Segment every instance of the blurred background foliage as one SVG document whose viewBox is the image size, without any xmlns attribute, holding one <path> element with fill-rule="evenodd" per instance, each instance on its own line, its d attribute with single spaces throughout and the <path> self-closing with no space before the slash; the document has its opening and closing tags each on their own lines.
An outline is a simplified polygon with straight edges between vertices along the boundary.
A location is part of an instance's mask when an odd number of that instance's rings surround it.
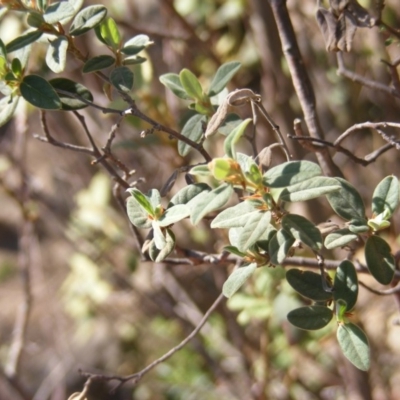
<svg viewBox="0 0 400 400">
<path fill-rule="evenodd" d="M 83 387 L 78 369 L 124 374 L 138 371 L 175 345 L 192 330 L 218 295 L 230 270 L 213 264 L 177 265 L 154 264 L 142 260 L 130 231 L 127 217 L 112 196 L 112 181 L 101 168 L 84 155 L 51 146 L 33 139 L 32 134 L 40 132 L 39 115 L 21 101 L 16 117 L 0 130 L 0 362 L 6 366 L 11 349 L 14 322 L 23 294 L 19 272 L 19 253 L 23 213 L 29 212 L 35 222 L 35 244 L 31 257 L 31 285 L 33 301 L 19 378 L 34 400 L 62 400 Z M 174 400 L 179 399 L 361 399 L 360 386 L 365 385 L 371 399 L 396 399 L 400 390 L 400 356 L 399 327 L 393 324 L 398 315 L 395 298 L 379 297 L 362 290 L 354 318 L 367 331 L 372 347 L 372 366 L 369 375 L 356 371 L 343 357 L 337 347 L 333 322 L 321 331 L 309 333 L 295 329 L 286 322 L 286 313 L 303 303 L 283 279 L 284 269 L 260 269 L 242 291 L 218 308 L 199 335 L 188 346 L 147 376 L 135 389 L 128 384 L 114 394 L 100 384 L 95 386 L 88 399 Z M 161 123 L 179 130 L 191 115 L 186 104 L 163 87 L 157 78 L 162 74 L 188 68 L 195 73 L 206 88 L 219 65 L 236 59 L 243 64 L 229 89 L 248 87 L 261 94 L 264 105 L 284 133 L 292 133 L 293 118 L 301 117 L 300 106 L 293 88 L 269 4 L 262 0 L 102 0 L 126 38 L 145 33 L 155 42 L 146 52 L 147 62 L 133 68 L 135 75 L 134 98 L 142 111 Z M 399 100 L 386 94 L 371 90 L 338 75 L 335 55 L 327 52 L 315 19 L 316 1 L 289 1 L 288 5 L 301 51 L 316 93 L 318 110 L 327 140 L 333 141 L 352 124 L 367 121 L 400 121 Z M 176 142 L 159 132 L 141 137 L 140 133 L 150 126 L 134 117 L 127 117 L 119 128 L 113 149 L 120 159 L 136 172 L 133 177 L 142 191 L 154 188 L 160 189 L 177 168 L 198 161 L 193 151 L 183 159 L 178 155 Z M 387 84 L 391 81 L 388 69 L 380 60 L 394 60 L 400 57 L 399 42 L 385 31 L 375 28 L 357 30 L 352 52 L 345 55 L 346 67 L 364 76 Z M 375 163 L 365 168 L 337 153 L 334 158 L 346 176 L 366 199 L 370 198 L 374 187 L 383 177 L 400 172 L 398 153 L 393 148 Z M 226 233 L 210 230 L 206 223 L 193 227 L 185 221 L 175 228 L 179 247 L 217 254 L 226 242 Z M 84 145 L 86 139 L 79 124 L 67 113 L 55 112 L 48 115 L 50 130 L 59 140 Z M 116 117 L 88 108 L 83 111 L 90 130 L 98 144 L 105 143 Z M 81 75 L 79 64 L 71 58 L 64 75 L 84 84 L 91 90 L 98 105 L 109 106 L 100 81 L 93 75 Z M 346 147 L 360 157 L 385 144 L 380 136 L 361 130 L 346 141 Z M 1 16 L 0 36 L 6 44 L 27 28 L 22 15 L 9 12 Z M 52 78 L 44 62 L 45 47 L 36 44 L 29 63 L 29 72 Z M 91 31 L 76 41 L 82 53 L 94 56 L 104 51 Z M 322 199 L 301 211 L 317 222 L 330 218 L 328 204 Z M 397 0 L 387 0 L 383 16 L 385 22 L 399 30 L 400 12 Z M 13 194 L 21 185 L 22 176 L 29 186 L 29 202 L 22 207 Z M 260 149 L 274 140 L 268 127 L 262 125 L 257 132 L 257 143 Z M 387 237 L 395 252 L 399 248 L 399 215 Z M 0 377 L 0 397 L 5 400 L 18 398 L 4 378 Z M 290 146 L 295 158 L 316 159 L 293 141 Z M 222 138 L 215 137 L 207 149 L 213 157 L 221 154 Z M 374 14 L 377 1 L 362 0 L 361 4 Z M 171 193 L 186 184 L 181 175 Z M 27 145 L 20 149 L 23 137 Z M 22 150 L 24 165 L 19 162 Z M 113 98 L 113 106 L 121 101 Z"/>
</svg>

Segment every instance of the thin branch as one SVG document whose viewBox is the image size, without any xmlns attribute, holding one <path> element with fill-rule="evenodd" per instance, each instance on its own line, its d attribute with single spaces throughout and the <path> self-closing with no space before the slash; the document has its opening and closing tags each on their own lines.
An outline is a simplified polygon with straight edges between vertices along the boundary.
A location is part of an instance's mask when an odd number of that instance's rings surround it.
<svg viewBox="0 0 400 400">
<path fill-rule="evenodd" d="M 400 285 L 398 282 L 397 286 L 393 287 L 394 288 L 384 290 L 380 290 L 374 289 L 370 287 L 361 281 L 358 283 L 369 291 L 377 295 L 385 296 L 386 295 L 392 295 L 396 293 L 400 293 Z"/>
</svg>

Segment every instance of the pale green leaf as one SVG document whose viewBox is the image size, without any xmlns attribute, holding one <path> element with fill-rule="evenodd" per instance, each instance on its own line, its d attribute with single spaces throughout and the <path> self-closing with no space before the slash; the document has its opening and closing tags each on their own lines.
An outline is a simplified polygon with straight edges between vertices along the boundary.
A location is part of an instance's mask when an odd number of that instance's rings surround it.
<svg viewBox="0 0 400 400">
<path fill-rule="evenodd" d="M 64 36 L 59 36 L 55 39 L 49 41 L 49 46 L 47 50 L 46 57 L 46 63 L 51 70 L 56 73 L 62 72 L 65 68 L 68 46 L 68 39 Z"/>
<path fill-rule="evenodd" d="M 237 246 L 240 251 L 246 251 L 257 242 L 261 238 L 263 234 L 268 228 L 271 218 L 271 211 L 264 212 L 260 211 L 259 212 L 250 214 L 248 219 L 245 225 L 241 231 Z"/>
<path fill-rule="evenodd" d="M 225 297 L 230 298 L 250 277 L 255 271 L 257 267 L 257 263 L 251 263 L 251 264 L 243 266 L 233 271 L 233 272 L 228 278 L 226 282 L 224 283 L 222 291 Z"/>
<path fill-rule="evenodd" d="M 103 21 L 107 14 L 107 8 L 102 5 L 95 5 L 84 8 L 80 11 L 75 17 L 72 23 L 69 31 L 70 35 L 75 36 L 81 35 L 94 28 L 98 25 Z"/>
<path fill-rule="evenodd" d="M 171 225 L 189 216 L 190 212 L 190 207 L 184 204 L 178 204 L 167 209 L 162 216 L 157 222 L 158 222 L 159 226 L 164 227 Z"/>
<path fill-rule="evenodd" d="M 197 78 L 191 71 L 187 69 L 183 69 L 180 73 L 179 76 L 181 84 L 185 91 L 189 96 L 191 98 L 196 99 L 201 101 L 202 100 L 204 96 L 202 88 L 200 83 Z"/>
<path fill-rule="evenodd" d="M 386 214 L 388 220 L 396 209 L 399 203 L 400 191 L 399 181 L 396 177 L 392 176 L 388 176 L 381 181 L 377 186 L 373 194 L 372 203 L 372 212 L 376 215 L 382 214 L 387 210 L 390 212 Z"/>
<path fill-rule="evenodd" d="M 203 125 L 206 120 L 205 116 L 199 114 L 195 114 L 186 122 L 181 132 L 181 134 L 194 142 L 198 143 L 203 135 Z M 192 148 L 191 146 L 186 143 L 182 141 L 178 141 L 178 150 L 179 154 L 183 157 L 187 155 Z"/>
<path fill-rule="evenodd" d="M 227 84 L 240 68 L 241 64 L 239 63 L 241 62 L 234 61 L 228 62 L 220 66 L 217 71 L 210 85 L 210 89 L 207 96 L 211 97 L 219 93 L 224 89 Z"/>
<path fill-rule="evenodd" d="M 349 229 L 345 228 L 344 229 L 340 229 L 327 235 L 324 242 L 324 246 L 328 249 L 332 249 L 338 247 L 342 247 L 354 240 L 357 239 L 358 235 L 354 233 L 352 233 Z"/>
<path fill-rule="evenodd" d="M 246 200 L 232 207 L 226 209 L 217 215 L 214 219 L 211 224 L 211 228 L 224 228 L 239 227 L 243 227 L 251 216 L 252 214 L 257 213 L 257 215 L 259 211 L 257 208 L 263 203 L 256 201 L 248 201 Z"/>
<path fill-rule="evenodd" d="M 186 92 L 184 88 L 181 83 L 180 78 L 178 74 L 170 73 L 166 73 L 168 74 L 161 75 L 159 79 L 162 84 L 168 88 L 178 97 L 184 99 L 189 99 L 191 98 Z"/>
</svg>

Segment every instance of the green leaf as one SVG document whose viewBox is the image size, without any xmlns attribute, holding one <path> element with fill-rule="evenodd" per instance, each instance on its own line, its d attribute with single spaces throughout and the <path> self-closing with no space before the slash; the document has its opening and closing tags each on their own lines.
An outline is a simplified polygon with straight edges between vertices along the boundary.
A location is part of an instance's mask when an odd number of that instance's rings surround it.
<svg viewBox="0 0 400 400">
<path fill-rule="evenodd" d="M 132 56 L 136 55 L 140 52 L 146 47 L 144 46 L 126 46 L 121 49 L 121 53 L 122 53 L 128 56 Z"/>
<path fill-rule="evenodd" d="M 203 133 L 203 125 L 206 121 L 206 117 L 199 114 L 195 114 L 187 121 L 183 128 L 181 132 L 182 135 L 195 142 L 198 143 L 202 137 Z M 192 147 L 182 141 L 178 141 L 178 150 L 179 154 L 183 157 L 187 155 L 192 148 Z"/>
<path fill-rule="evenodd" d="M 327 194 L 327 198 L 331 206 L 335 212 L 337 214 L 341 217 L 346 220 L 359 219 L 365 219 L 365 209 L 362 198 L 358 192 L 350 183 L 345 180 L 341 178 L 334 178 L 342 188 L 340 190 Z"/>
<path fill-rule="evenodd" d="M 208 176 L 212 175 L 212 174 L 208 166 L 209 165 L 199 165 L 190 169 L 190 174 L 198 176 Z"/>
<path fill-rule="evenodd" d="M 128 92 L 132 89 L 134 80 L 134 76 L 132 72 L 128 67 L 123 66 L 115 68 L 111 73 L 110 76 L 110 81 L 115 88 L 120 91 L 124 92 Z"/>
<path fill-rule="evenodd" d="M 36 107 L 43 109 L 56 110 L 62 108 L 62 104 L 60 99 L 56 92 L 49 82 L 43 78 L 39 76 L 35 75 L 29 75 L 24 77 L 20 85 L 20 92 L 22 97 L 27 101 Z"/>
<path fill-rule="evenodd" d="M 47 24 L 54 24 L 63 20 L 69 20 L 76 12 L 72 6 L 68 2 L 62 1 L 64 2 L 59 2 L 53 3 L 48 7 L 43 15 L 43 18 Z"/>
<path fill-rule="evenodd" d="M 164 239 L 165 239 L 163 247 L 160 249 L 157 248 L 155 244 L 155 240 L 152 240 L 149 250 L 149 255 L 152 260 L 156 262 L 160 262 L 167 258 L 168 256 L 173 250 L 175 246 L 175 237 L 173 233 L 170 229 L 166 229 Z"/>
<path fill-rule="evenodd" d="M 71 36 L 77 36 L 81 35 L 94 28 L 98 25 L 103 21 L 107 14 L 107 9 L 102 5 L 95 5 L 84 8 L 80 11 L 75 17 L 71 25 L 69 32 Z"/>
<path fill-rule="evenodd" d="M 217 71 L 210 85 L 210 89 L 208 93 L 208 97 L 212 97 L 221 92 L 225 88 L 227 84 L 240 68 L 241 64 L 239 63 L 241 62 L 234 61 L 228 62 L 220 66 Z"/>
<path fill-rule="evenodd" d="M 84 73 L 89 73 L 101 70 L 107 68 L 111 66 L 115 63 L 115 58 L 111 56 L 107 55 L 101 55 L 92 58 L 87 61 L 84 65 L 82 71 Z"/>
<path fill-rule="evenodd" d="M 237 246 L 239 250 L 243 252 L 247 250 L 257 242 L 261 238 L 263 234 L 268 228 L 271 218 L 271 212 L 269 211 L 265 212 L 259 211 L 256 213 L 252 213 L 249 217 L 245 225 L 241 231 Z"/>
<path fill-rule="evenodd" d="M 316 198 L 341 189 L 341 187 L 334 178 L 326 177 L 321 177 L 317 176 L 312 178 L 288 187 L 282 191 L 280 196 L 280 200 L 290 202 L 295 202 L 304 201 Z"/>
<path fill-rule="evenodd" d="M 393 176 L 386 176 L 377 186 L 373 194 L 372 203 L 372 211 L 374 215 L 378 215 L 383 213 L 388 209 L 387 219 L 389 219 L 396 209 L 399 203 L 400 193 L 400 189 L 399 182 L 397 178 Z"/>
<path fill-rule="evenodd" d="M 288 313 L 287 318 L 290 323 L 298 328 L 306 330 L 317 330 L 322 328 L 326 326 L 331 320 L 333 316 L 332 310 L 324 306 L 315 305 L 313 306 L 309 306 L 298 308 Z"/>
<path fill-rule="evenodd" d="M 342 300 L 346 302 L 347 306 L 347 311 L 352 310 L 355 305 L 357 301 L 358 293 L 358 279 L 356 271 L 353 263 L 347 260 L 343 260 L 339 266 L 336 271 L 333 288 L 333 293 L 335 301 Z"/>
<path fill-rule="evenodd" d="M 27 19 L 27 24 L 32 27 L 36 28 L 40 28 L 45 22 L 45 21 L 42 14 L 35 12 L 34 13 L 33 11 L 29 13 Z"/>
<path fill-rule="evenodd" d="M 88 101 L 93 101 L 93 97 L 90 91 L 86 87 L 79 83 L 73 81 L 66 78 L 56 78 L 49 81 L 49 82 L 56 91 L 61 90 L 64 92 L 72 93 L 70 94 L 79 96 Z M 77 98 L 69 96 L 65 93 L 60 93 L 59 96 L 62 106 L 62 110 L 68 111 L 72 110 L 76 110 L 84 108 L 88 106 L 85 102 Z"/>
<path fill-rule="evenodd" d="M 327 235 L 324 242 L 324 246 L 328 249 L 332 249 L 338 247 L 342 247 L 354 240 L 357 239 L 358 235 L 354 233 L 352 233 L 349 229 L 345 228 L 344 229 L 340 229 L 334 232 Z"/>
<path fill-rule="evenodd" d="M 232 246 L 226 246 L 222 249 L 225 251 L 227 251 L 231 253 L 240 257 L 242 257 L 246 256 L 246 253 L 241 252 L 236 248 L 238 247 Z"/>
<path fill-rule="evenodd" d="M 131 196 L 127 200 L 127 212 L 129 219 L 133 225 L 139 228 L 147 229 L 151 227 L 152 221 L 149 217 L 148 213 L 140 204 L 135 198 Z"/>
<path fill-rule="evenodd" d="M 190 208 L 187 205 L 183 204 L 178 204 L 167 209 L 162 216 L 157 222 L 158 222 L 159 226 L 164 227 L 168 226 L 177 222 L 189 216 L 190 212 Z"/>
<path fill-rule="evenodd" d="M 3 41 L 0 38 L 0 56 L 4 58 L 5 60 L 7 57 L 7 52 L 6 47 Z"/>
<path fill-rule="evenodd" d="M 152 223 L 153 233 L 154 243 L 156 247 L 158 250 L 162 250 L 165 247 L 166 243 L 166 239 L 158 223 L 158 222 L 153 220 Z"/>
<path fill-rule="evenodd" d="M 22 48 L 36 41 L 42 36 L 43 32 L 38 30 L 36 30 L 27 33 L 16 38 L 6 45 L 6 49 L 7 53 L 10 53 L 17 50 Z"/>
<path fill-rule="evenodd" d="M 197 78 L 191 71 L 187 69 L 183 69 L 180 73 L 179 76 L 181 84 L 185 91 L 189 96 L 189 97 L 200 101 L 203 100 L 204 96 L 202 88 Z"/>
<path fill-rule="evenodd" d="M 108 17 L 102 21 L 100 27 L 100 34 L 103 39 L 104 39 L 105 43 L 115 51 L 118 49 L 121 43 L 121 36 L 117 25 L 113 18 L 109 17 Z"/>
<path fill-rule="evenodd" d="M 191 213 L 191 222 L 195 225 L 207 214 L 220 208 L 227 203 L 231 196 L 233 192 L 232 185 L 224 184 L 209 192 L 204 192 L 200 195 L 196 197 Z"/>
<path fill-rule="evenodd" d="M 314 250 L 320 250 L 322 247 L 322 237 L 321 233 L 317 227 L 305 218 L 299 215 L 293 214 L 286 214 L 282 219 L 282 226 L 286 231 L 291 233 L 292 236 L 300 241 Z"/>
<path fill-rule="evenodd" d="M 13 96 L 9 96 L 3 97 L 0 101 L 0 127 L 4 125 L 11 119 L 14 114 L 16 108 L 20 97 L 15 95 Z"/>
<path fill-rule="evenodd" d="M 125 58 L 122 62 L 123 65 L 135 65 L 144 63 L 144 62 L 148 60 L 144 57 L 138 56 L 132 56 L 134 57 Z"/>
<path fill-rule="evenodd" d="M 291 234 L 282 229 L 279 229 L 269 242 L 268 253 L 269 253 L 270 261 L 273 265 L 278 265 L 282 263 L 286 257 L 295 240 Z"/>
<path fill-rule="evenodd" d="M 390 284 L 393 279 L 395 270 L 395 261 L 393 256 L 391 253 L 391 249 L 389 245 L 385 240 L 378 236 L 373 235 L 368 238 L 365 247 L 365 257 L 367 266 L 372 276 L 380 283 L 384 285 Z"/>
<path fill-rule="evenodd" d="M 229 158 L 236 159 L 236 155 L 235 146 L 241 137 L 244 133 L 248 125 L 252 119 L 248 118 L 240 123 L 228 136 L 225 140 L 224 143 L 224 150 L 226 154 Z"/>
<path fill-rule="evenodd" d="M 39 10 L 44 11 L 45 11 L 48 5 L 48 1 L 46 0 L 37 0 L 37 5 Z"/>
<path fill-rule="evenodd" d="M 19 59 L 18 58 L 14 58 L 12 61 L 11 65 L 11 69 L 13 73 L 16 77 L 21 77 L 22 73 L 22 65 Z"/>
<path fill-rule="evenodd" d="M 322 285 L 322 279 L 321 275 L 310 271 L 305 271 L 298 269 L 291 269 L 286 272 L 286 278 L 289 284 L 301 295 L 314 301 L 320 302 L 321 301 L 326 302 L 332 300 L 332 293 L 325 291 Z"/>
<path fill-rule="evenodd" d="M 147 47 L 153 44 L 154 42 L 150 40 L 150 39 L 147 35 L 143 34 L 139 34 L 128 40 L 124 45 L 124 47 L 130 46 L 141 47 Z"/>
<path fill-rule="evenodd" d="M 151 203 L 150 199 L 145 195 L 138 189 L 137 188 L 133 188 L 127 190 L 135 199 L 139 204 L 147 213 L 153 217 L 155 216 L 155 208 Z"/>
<path fill-rule="evenodd" d="M 278 188 L 282 187 L 286 187 L 292 185 L 302 182 L 314 177 L 321 175 L 322 172 L 319 166 L 315 163 L 307 161 L 291 161 L 279 165 L 272 168 L 267 171 L 263 176 L 264 180 L 264 184 L 268 187 Z"/>
<path fill-rule="evenodd" d="M 217 215 L 214 219 L 211 224 L 211 228 L 223 228 L 240 227 L 244 227 L 247 221 L 248 221 L 252 214 L 259 214 L 259 210 L 258 207 L 263 203 L 256 201 L 250 201 L 246 200 L 232 207 L 226 209 Z"/>
<path fill-rule="evenodd" d="M 369 347 L 368 340 L 364 332 L 357 326 L 352 323 L 348 323 L 346 324 L 339 324 L 337 332 L 337 337 L 338 341 L 343 353 L 348 360 L 359 369 L 365 371 L 369 370 L 370 364 L 370 351 Z"/>
<path fill-rule="evenodd" d="M 233 271 L 233 273 L 229 276 L 227 280 L 223 286 L 222 291 L 225 297 L 230 298 L 249 278 L 255 271 L 257 267 L 257 263 L 252 263 L 241 267 Z"/>
<path fill-rule="evenodd" d="M 181 83 L 179 75 L 174 73 L 169 73 L 161 75 L 159 79 L 161 83 L 169 89 L 178 97 L 184 99 L 190 99 L 190 97 L 186 92 Z"/>
<path fill-rule="evenodd" d="M 207 184 L 203 183 L 195 183 L 197 184 L 188 185 L 182 189 L 172 197 L 168 206 L 169 207 L 173 205 L 184 204 L 188 204 L 198 195 L 203 192 L 209 192 L 211 189 Z"/>
<path fill-rule="evenodd" d="M 370 230 L 366 219 L 364 218 L 362 219 L 352 219 L 348 224 L 348 229 L 353 233 L 358 233 L 356 234 L 368 232 Z"/>
<path fill-rule="evenodd" d="M 59 36 L 53 40 L 49 40 L 49 46 L 47 50 L 46 57 L 46 63 L 51 70 L 56 73 L 60 73 L 65 69 L 66 59 L 67 57 L 68 41 L 65 36 Z"/>
</svg>

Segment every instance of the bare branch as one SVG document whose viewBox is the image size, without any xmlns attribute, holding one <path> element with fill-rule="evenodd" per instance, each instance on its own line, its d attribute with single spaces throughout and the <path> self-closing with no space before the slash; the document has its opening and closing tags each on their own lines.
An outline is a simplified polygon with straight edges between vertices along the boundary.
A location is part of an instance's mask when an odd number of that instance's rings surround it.
<svg viewBox="0 0 400 400">
<path fill-rule="evenodd" d="M 361 281 L 358 283 L 369 291 L 377 295 L 385 296 L 386 295 L 392 295 L 396 293 L 400 293 L 400 284 L 398 284 L 394 287 L 390 289 L 382 290 L 373 289 Z"/>
</svg>

